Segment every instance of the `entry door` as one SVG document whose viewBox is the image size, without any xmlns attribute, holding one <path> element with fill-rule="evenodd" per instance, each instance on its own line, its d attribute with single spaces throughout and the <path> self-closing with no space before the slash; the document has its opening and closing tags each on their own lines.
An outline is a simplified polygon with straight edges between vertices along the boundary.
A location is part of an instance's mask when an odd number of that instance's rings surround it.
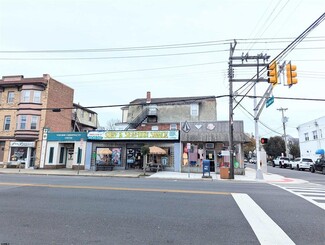
<svg viewBox="0 0 325 245">
<path fill-rule="evenodd" d="M 4 157 L 4 153 L 5 143 L 4 141 L 0 141 L 0 162 L 4 162 L 3 157 Z"/>
<path fill-rule="evenodd" d="M 210 170 L 211 172 L 215 172 L 215 157 L 214 150 L 206 150 L 206 159 L 210 161 Z"/>
<path fill-rule="evenodd" d="M 72 148 L 67 148 L 67 155 L 66 168 L 72 168 L 74 156 L 74 149 Z"/>
<path fill-rule="evenodd" d="M 30 162 L 29 167 L 34 167 L 35 163 L 35 148 L 31 148 L 30 158 Z"/>
</svg>

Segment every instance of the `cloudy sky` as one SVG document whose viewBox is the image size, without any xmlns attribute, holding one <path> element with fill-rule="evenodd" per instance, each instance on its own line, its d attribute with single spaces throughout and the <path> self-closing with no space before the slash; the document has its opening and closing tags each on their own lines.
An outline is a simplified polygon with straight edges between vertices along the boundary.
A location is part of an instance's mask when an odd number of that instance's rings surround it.
<svg viewBox="0 0 325 245">
<path fill-rule="evenodd" d="M 75 92 L 74 102 L 86 106 L 107 106 L 128 104 L 132 100 L 145 97 L 148 90 L 153 97 L 221 96 L 217 100 L 217 120 L 228 120 L 229 99 L 223 96 L 229 94 L 228 65 L 230 43 L 237 41 L 234 56 L 268 54 L 273 59 L 323 14 L 325 9 L 325 0 L 151 0 L 63 0 L 0 0 L 0 76 L 23 75 L 27 77 L 37 77 L 47 74 L 73 88 Z M 301 124 L 325 116 L 325 102 L 307 99 L 325 99 L 325 70 L 325 21 L 314 28 L 305 39 L 278 61 L 281 65 L 284 61 L 297 65 L 298 83 L 288 89 L 281 77 L 281 84 L 274 87 L 273 94 L 277 98 L 269 108 L 264 107 L 260 117 L 261 123 L 259 129 L 261 137 L 269 137 L 283 134 L 281 107 L 287 109 L 283 114 L 288 118 L 287 133 L 295 137 L 299 136 L 296 127 Z M 234 110 L 234 120 L 244 120 L 246 133 L 254 133 L 254 122 L 253 115 L 254 99 L 245 97 Z M 120 107 L 108 107 L 100 109 L 94 109 L 98 114 L 101 126 L 106 126 L 107 122 L 113 119 L 121 119 Z M 254 95 L 253 83 L 233 83 L 234 91 L 239 95 Z M 235 78 L 250 79 L 256 74 L 256 68 L 239 67 L 234 69 Z M 256 85 L 256 95 L 263 95 L 267 87 L 266 83 L 261 82 Z"/>
</svg>

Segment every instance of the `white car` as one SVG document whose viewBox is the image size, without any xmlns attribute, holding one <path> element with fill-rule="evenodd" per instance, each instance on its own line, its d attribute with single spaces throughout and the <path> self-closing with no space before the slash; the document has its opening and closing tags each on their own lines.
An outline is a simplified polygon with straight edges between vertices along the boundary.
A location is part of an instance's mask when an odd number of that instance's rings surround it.
<svg viewBox="0 0 325 245">
<path fill-rule="evenodd" d="M 300 171 L 301 170 L 303 170 L 308 169 L 308 171 L 313 164 L 313 160 L 310 158 L 304 158 L 298 157 L 300 158 L 295 158 L 293 162 L 290 164 L 290 168 L 293 169 L 295 168 Z"/>
</svg>

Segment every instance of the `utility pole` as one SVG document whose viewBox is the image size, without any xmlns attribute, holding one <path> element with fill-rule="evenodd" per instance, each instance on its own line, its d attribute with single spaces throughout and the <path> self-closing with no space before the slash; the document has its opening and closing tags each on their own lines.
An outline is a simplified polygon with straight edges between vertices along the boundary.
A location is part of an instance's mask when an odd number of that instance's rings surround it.
<svg viewBox="0 0 325 245">
<path fill-rule="evenodd" d="M 289 155 L 287 143 L 286 127 L 286 123 L 288 120 L 288 118 L 284 116 L 284 111 L 285 111 L 289 108 L 278 108 L 280 109 L 276 109 L 282 112 L 282 119 L 284 134 L 285 147 L 285 156 L 288 157 L 289 157 Z"/>
<path fill-rule="evenodd" d="M 268 79 L 262 78 L 260 76 L 260 67 L 265 67 L 268 65 L 266 62 L 271 56 L 261 54 L 254 56 L 250 56 L 248 54 L 236 57 L 232 57 L 228 58 L 235 61 L 240 60 L 242 64 L 234 64 L 231 62 L 229 62 L 230 69 L 232 72 L 232 67 L 257 67 L 257 74 L 255 79 L 229 79 L 230 86 L 232 82 L 254 82 L 254 113 L 255 129 L 256 151 L 257 157 L 257 161 L 256 168 L 257 166 L 256 175 L 256 179 L 263 179 L 263 175 L 260 164 L 261 160 L 260 153 L 260 143 L 258 126 L 259 116 L 261 112 L 267 98 L 269 98 L 270 94 L 272 90 L 272 85 L 269 86 L 263 97 L 259 103 L 257 103 L 256 92 L 256 87 L 258 82 L 268 82 Z M 255 63 L 248 63 L 251 61 L 255 61 Z M 231 134 L 230 137 L 234 137 Z M 246 62 L 244 65 L 244 61 Z M 234 109 L 232 106 L 232 110 Z"/>
<path fill-rule="evenodd" d="M 231 42 L 230 47 L 229 66 L 229 114 L 229 144 L 230 170 L 229 168 L 230 172 L 229 178 L 232 179 L 234 179 L 234 161 L 233 156 L 234 152 L 233 139 L 233 91 L 232 80 L 234 76 L 233 71 L 232 64 L 234 51 L 237 43 L 235 39 L 234 42 L 234 47 Z"/>
</svg>

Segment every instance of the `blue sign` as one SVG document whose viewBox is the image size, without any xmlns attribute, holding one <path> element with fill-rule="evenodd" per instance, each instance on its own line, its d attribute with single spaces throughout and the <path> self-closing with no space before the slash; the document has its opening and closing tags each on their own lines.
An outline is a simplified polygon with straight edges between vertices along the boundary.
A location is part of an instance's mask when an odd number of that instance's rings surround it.
<svg viewBox="0 0 325 245">
<path fill-rule="evenodd" d="M 47 140 L 50 141 L 79 141 L 82 139 L 86 141 L 87 139 L 87 133 L 85 132 L 48 132 L 47 135 Z"/>
<path fill-rule="evenodd" d="M 270 105 L 274 103 L 274 96 L 273 96 L 269 98 L 268 98 L 266 102 L 266 108 L 270 106 Z"/>
</svg>

